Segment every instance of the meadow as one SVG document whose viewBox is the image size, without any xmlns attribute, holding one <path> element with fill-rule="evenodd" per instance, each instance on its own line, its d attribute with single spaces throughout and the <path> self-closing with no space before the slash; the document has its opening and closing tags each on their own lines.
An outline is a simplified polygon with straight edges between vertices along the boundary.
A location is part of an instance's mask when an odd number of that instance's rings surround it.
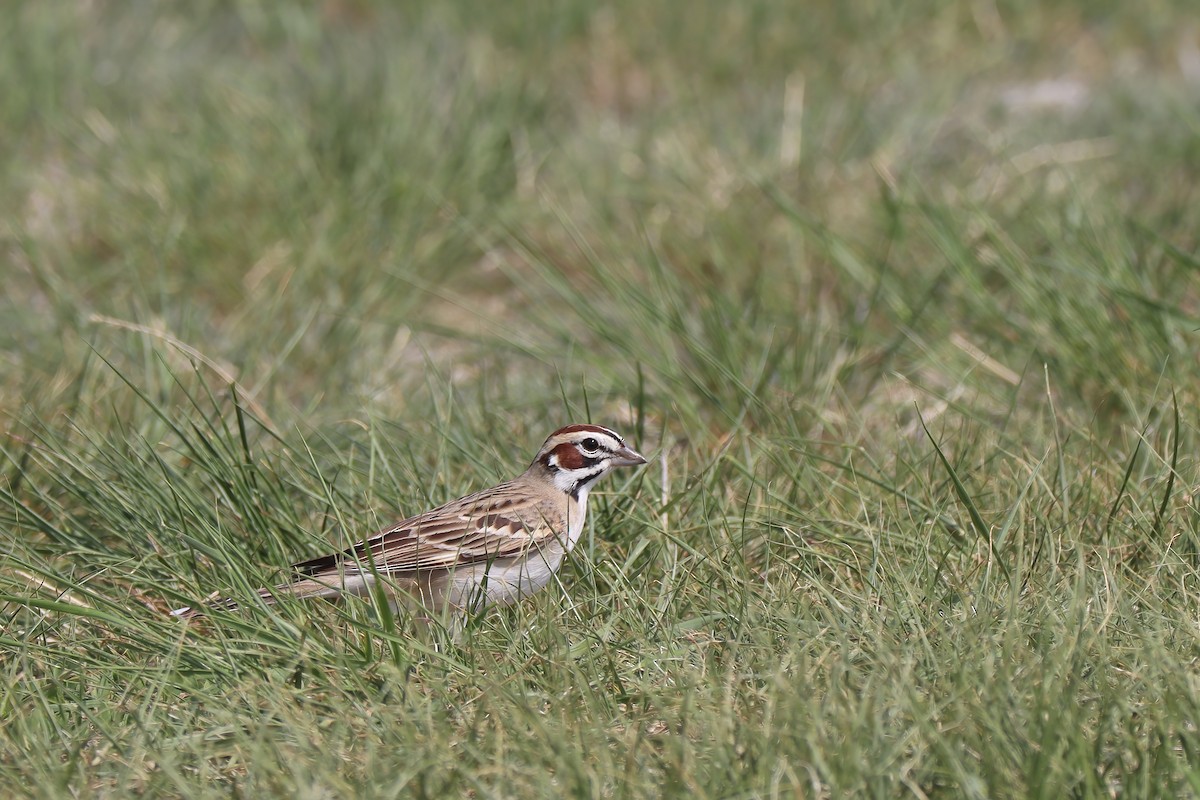
<svg viewBox="0 0 1200 800">
<path fill-rule="evenodd" d="M 1090 798 L 1200 796 L 1200 30 L 1190 0 L 891 2 L 544 2 L 112 2 L 14 3 L 0 18 L 0 797 Z M 392 521 L 519 473 L 554 427 L 588 420 L 619 429 L 652 463 L 612 477 L 593 494 L 587 530 L 555 585 L 516 606 L 477 615 L 457 642 L 364 600 L 247 605 L 188 626 L 165 612 L 222 593 L 249 600 L 298 561 L 344 546 Z"/>
</svg>

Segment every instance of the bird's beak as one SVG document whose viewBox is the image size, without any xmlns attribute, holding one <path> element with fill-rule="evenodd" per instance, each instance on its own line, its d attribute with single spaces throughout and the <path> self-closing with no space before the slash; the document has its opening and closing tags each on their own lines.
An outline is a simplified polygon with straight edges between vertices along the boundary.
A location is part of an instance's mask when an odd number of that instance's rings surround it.
<svg viewBox="0 0 1200 800">
<path fill-rule="evenodd" d="M 611 461 L 613 465 L 618 467 L 627 466 L 636 466 L 648 463 L 647 459 L 637 452 L 625 445 L 622 449 L 613 454 Z"/>
</svg>

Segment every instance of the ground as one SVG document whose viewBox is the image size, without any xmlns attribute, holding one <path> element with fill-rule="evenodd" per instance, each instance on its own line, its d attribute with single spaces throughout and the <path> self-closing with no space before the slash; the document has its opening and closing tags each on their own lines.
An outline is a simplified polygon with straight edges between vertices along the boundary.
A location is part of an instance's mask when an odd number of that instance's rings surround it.
<svg viewBox="0 0 1200 800">
<path fill-rule="evenodd" d="M 977 2 L 517 3 L 113 3 L 22 3 L 0 18 L 0 794 L 36 796 L 307 797 L 1147 797 L 1200 795 L 1200 510 L 1197 453 L 1200 394 L 1200 30 L 1189 2 Z M 218 592 L 248 599 L 298 561 L 522 470 L 550 429 L 588 420 L 619 429 L 652 463 L 608 480 L 593 497 L 588 529 L 557 584 L 515 608 L 481 614 L 457 642 L 366 601 L 250 606 L 188 626 L 164 612 Z"/>
</svg>

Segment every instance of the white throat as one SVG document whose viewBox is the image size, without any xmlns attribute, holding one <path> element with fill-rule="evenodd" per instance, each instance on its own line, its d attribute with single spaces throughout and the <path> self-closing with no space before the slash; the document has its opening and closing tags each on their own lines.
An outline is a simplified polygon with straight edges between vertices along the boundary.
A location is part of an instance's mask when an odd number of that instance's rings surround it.
<svg viewBox="0 0 1200 800">
<path fill-rule="evenodd" d="M 591 486 L 584 486 L 579 489 L 577 493 L 578 504 L 574 515 L 568 514 L 568 527 L 566 548 L 569 552 L 578 541 L 583 531 L 585 523 L 588 495 Z"/>
<path fill-rule="evenodd" d="M 554 473 L 553 480 L 557 489 L 565 494 L 569 494 L 575 489 L 577 478 L 567 471 L 559 470 Z M 587 490 L 580 489 L 581 493 Z"/>
</svg>

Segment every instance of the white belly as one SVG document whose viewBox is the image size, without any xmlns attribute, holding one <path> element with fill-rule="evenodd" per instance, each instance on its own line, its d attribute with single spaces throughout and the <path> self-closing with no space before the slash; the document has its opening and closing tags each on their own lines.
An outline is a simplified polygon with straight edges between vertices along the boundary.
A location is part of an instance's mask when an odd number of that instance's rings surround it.
<svg viewBox="0 0 1200 800">
<path fill-rule="evenodd" d="M 440 606 L 447 605 L 462 609 L 471 608 L 477 609 L 487 605 L 509 605 L 544 588 L 552 581 L 564 558 L 575 546 L 583 532 L 586 515 L 587 489 L 579 491 L 579 498 L 575 513 L 569 515 L 566 537 L 544 543 L 540 548 L 530 550 L 524 559 L 505 559 L 458 569 L 451 574 Z"/>
</svg>

